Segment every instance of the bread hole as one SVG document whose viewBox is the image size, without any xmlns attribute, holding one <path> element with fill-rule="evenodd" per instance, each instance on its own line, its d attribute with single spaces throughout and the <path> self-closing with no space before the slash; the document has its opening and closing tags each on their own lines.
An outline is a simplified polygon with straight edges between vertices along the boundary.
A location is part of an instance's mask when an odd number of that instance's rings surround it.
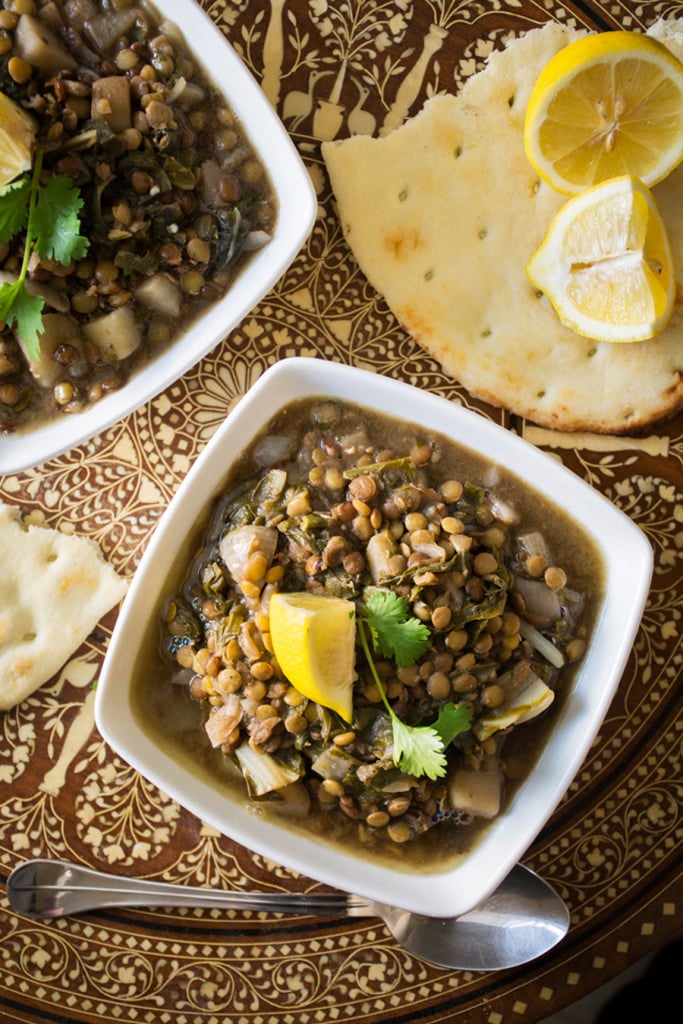
<svg viewBox="0 0 683 1024">
<path fill-rule="evenodd" d="M 545 398 L 546 394 L 546 393 L 545 389 L 540 389 L 542 390 L 537 391 L 536 398 L 541 399 Z"/>
</svg>

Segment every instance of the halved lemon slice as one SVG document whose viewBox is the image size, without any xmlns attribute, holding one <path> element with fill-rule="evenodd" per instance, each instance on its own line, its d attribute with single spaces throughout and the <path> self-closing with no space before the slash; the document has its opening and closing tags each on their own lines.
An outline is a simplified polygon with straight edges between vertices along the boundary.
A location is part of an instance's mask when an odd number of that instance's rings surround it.
<svg viewBox="0 0 683 1024">
<path fill-rule="evenodd" d="M 15 103 L 0 91 L 0 187 L 4 187 L 20 174 L 30 169 L 32 165 L 36 129 L 33 119 Z"/>
<path fill-rule="evenodd" d="M 622 176 L 602 183 L 570 199 L 556 215 L 541 246 L 527 265 L 526 272 L 533 285 L 548 296 L 562 322 L 581 335 L 608 342 L 632 342 L 650 338 L 663 329 L 671 314 L 676 293 L 671 252 L 665 228 L 651 192 L 634 176 Z"/>
<path fill-rule="evenodd" d="M 636 32 L 612 31 L 584 36 L 562 49 L 546 65 L 535 84 L 526 110 L 524 134 L 527 157 L 539 174 L 553 189 L 571 194 L 604 180 L 630 173 L 651 186 L 665 177 L 683 158 L 683 64 L 658 40 Z"/>
<path fill-rule="evenodd" d="M 270 632 L 274 654 L 286 679 L 304 696 L 336 712 L 348 723 L 353 721 L 353 684 L 355 660 L 355 606 L 351 601 L 307 592 L 285 593 L 277 592 L 270 599 Z"/>
</svg>

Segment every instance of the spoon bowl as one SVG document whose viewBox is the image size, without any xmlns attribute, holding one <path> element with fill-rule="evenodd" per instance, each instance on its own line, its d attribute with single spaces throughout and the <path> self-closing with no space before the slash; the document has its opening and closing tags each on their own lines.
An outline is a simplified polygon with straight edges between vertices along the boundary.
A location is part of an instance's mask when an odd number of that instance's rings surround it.
<svg viewBox="0 0 683 1024">
<path fill-rule="evenodd" d="M 344 893 L 301 894 L 228 891 L 116 876 L 64 861 L 40 858 L 24 862 L 12 871 L 7 881 L 7 897 L 14 911 L 36 918 L 56 918 L 114 906 L 161 907 L 198 907 L 320 916 L 381 918 L 398 944 L 415 956 L 437 966 L 457 970 L 491 971 L 520 966 L 546 953 L 564 937 L 569 927 L 568 907 L 551 886 L 530 869 L 517 864 L 495 891 L 477 907 L 458 918 L 439 918 L 422 915 Z"/>
</svg>

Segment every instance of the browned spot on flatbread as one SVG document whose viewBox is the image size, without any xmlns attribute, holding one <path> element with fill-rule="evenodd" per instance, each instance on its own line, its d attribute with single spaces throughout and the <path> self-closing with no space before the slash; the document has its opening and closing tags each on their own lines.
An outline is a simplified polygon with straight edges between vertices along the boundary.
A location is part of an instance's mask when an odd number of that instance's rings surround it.
<svg viewBox="0 0 683 1024">
<path fill-rule="evenodd" d="M 410 307 L 400 309 L 396 309 L 395 314 L 402 327 L 420 343 L 427 341 L 432 338 L 434 332 L 433 328 L 433 324 L 428 317 L 426 310 L 420 311 Z"/>
<path fill-rule="evenodd" d="M 35 666 L 35 660 L 29 657 L 16 656 L 14 663 L 14 673 L 17 679 L 21 680 L 29 676 L 34 672 Z"/>
<path fill-rule="evenodd" d="M 416 229 L 412 229 L 405 231 L 399 229 L 390 233 L 385 236 L 385 246 L 394 257 L 398 260 L 404 259 L 409 254 L 420 248 L 423 244 L 419 231 Z"/>
</svg>

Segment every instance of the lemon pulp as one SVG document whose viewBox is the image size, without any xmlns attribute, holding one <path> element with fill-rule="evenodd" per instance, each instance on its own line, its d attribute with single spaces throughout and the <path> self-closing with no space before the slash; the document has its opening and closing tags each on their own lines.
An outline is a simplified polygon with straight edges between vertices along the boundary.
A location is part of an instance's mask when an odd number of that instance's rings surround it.
<svg viewBox="0 0 683 1024">
<path fill-rule="evenodd" d="M 671 253 L 666 231 L 651 191 L 635 177 L 627 175 L 612 179 L 586 190 L 565 203 L 551 224 L 545 239 L 526 267 L 527 275 L 534 286 L 547 295 L 563 323 L 585 336 L 609 342 L 630 342 L 648 339 L 663 329 L 672 312 L 675 295 L 675 285 Z"/>
<path fill-rule="evenodd" d="M 541 177 L 557 191 L 571 193 L 613 177 L 631 173 L 650 186 L 663 179 L 683 158 L 683 65 L 660 41 L 636 32 L 618 31 L 593 34 L 580 38 L 558 52 L 543 69 L 532 91 L 525 117 L 524 137 L 527 156 Z"/>
<path fill-rule="evenodd" d="M 276 593 L 271 597 L 269 613 L 271 638 L 274 655 L 286 679 L 304 696 L 336 712 L 348 723 L 353 720 L 353 684 L 355 660 L 355 605 L 348 600 L 311 593 Z"/>
<path fill-rule="evenodd" d="M 35 126 L 32 118 L 7 96 L 0 91 L 0 187 L 4 187 L 20 174 L 31 168 L 35 138 Z"/>
</svg>

